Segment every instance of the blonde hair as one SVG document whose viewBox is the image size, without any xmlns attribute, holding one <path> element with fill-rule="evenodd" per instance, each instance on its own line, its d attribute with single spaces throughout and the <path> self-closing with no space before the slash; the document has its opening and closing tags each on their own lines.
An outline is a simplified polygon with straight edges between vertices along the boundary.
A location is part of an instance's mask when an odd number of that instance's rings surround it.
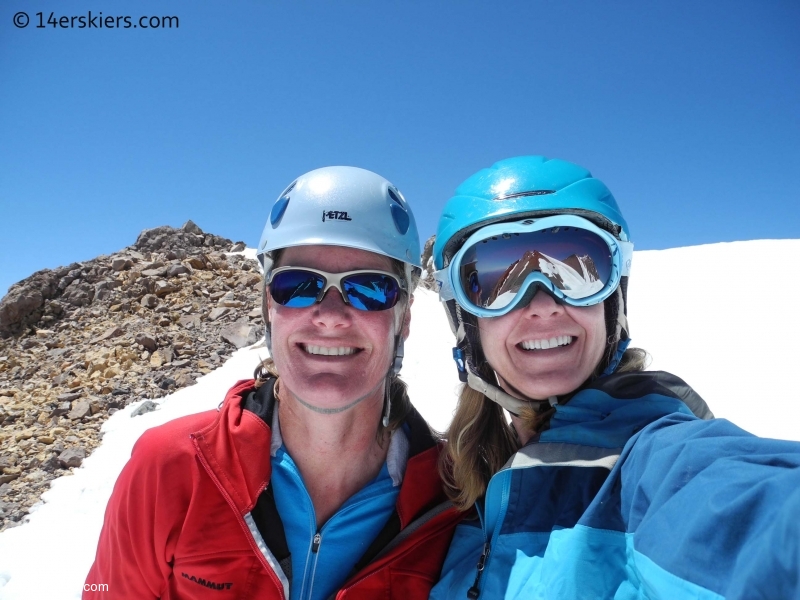
<svg viewBox="0 0 800 600">
<path fill-rule="evenodd" d="M 465 385 L 461 390 L 453 419 L 445 435 L 445 447 L 439 458 L 439 470 L 447 496 L 462 511 L 468 510 L 480 498 L 485 494 L 490 478 L 501 469 L 521 445 L 515 429 L 506 419 L 503 409 L 481 393 Z M 539 433 L 547 423 L 555 410 L 545 404 L 543 410 L 526 409 L 519 415 L 525 428 L 533 433 Z M 627 348 L 615 373 L 641 371 L 646 367 L 648 356 L 644 350 L 637 348 Z M 479 369 L 480 376 L 486 381 L 496 383 L 496 378 L 487 363 Z"/>
</svg>

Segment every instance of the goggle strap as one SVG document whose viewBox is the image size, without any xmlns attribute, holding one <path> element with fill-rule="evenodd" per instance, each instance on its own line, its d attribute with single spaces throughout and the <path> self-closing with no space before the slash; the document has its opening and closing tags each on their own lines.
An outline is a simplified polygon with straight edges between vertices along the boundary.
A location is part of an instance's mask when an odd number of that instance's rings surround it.
<svg viewBox="0 0 800 600">
<path fill-rule="evenodd" d="M 616 240 L 616 242 L 620 249 L 621 255 L 620 257 L 621 261 L 621 276 L 630 276 L 631 266 L 632 261 L 634 244 L 632 242 Z"/>
<path fill-rule="evenodd" d="M 432 272 L 432 276 L 437 283 L 437 290 L 439 294 L 439 298 L 441 302 L 445 302 L 449 300 L 453 300 L 455 298 L 451 280 L 450 280 L 448 267 L 444 269 Z"/>
<path fill-rule="evenodd" d="M 624 330 L 628 336 L 630 334 L 628 322 L 625 313 L 624 298 L 621 285 L 619 285 L 616 292 L 618 299 L 617 324 L 616 339 L 621 339 L 621 332 Z"/>
</svg>

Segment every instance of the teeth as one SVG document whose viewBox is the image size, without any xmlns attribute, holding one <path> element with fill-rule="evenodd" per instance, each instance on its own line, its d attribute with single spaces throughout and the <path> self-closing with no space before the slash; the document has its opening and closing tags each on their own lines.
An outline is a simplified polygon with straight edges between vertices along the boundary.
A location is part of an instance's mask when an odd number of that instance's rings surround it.
<svg viewBox="0 0 800 600">
<path fill-rule="evenodd" d="M 352 347 L 329 347 L 309 345 L 305 345 L 304 348 L 309 354 L 318 355 L 341 356 L 350 355 L 355 354 L 356 348 Z"/>
<path fill-rule="evenodd" d="M 571 344 L 572 340 L 572 336 L 559 336 L 548 339 L 522 341 L 522 347 L 526 350 L 544 350 Z"/>
</svg>

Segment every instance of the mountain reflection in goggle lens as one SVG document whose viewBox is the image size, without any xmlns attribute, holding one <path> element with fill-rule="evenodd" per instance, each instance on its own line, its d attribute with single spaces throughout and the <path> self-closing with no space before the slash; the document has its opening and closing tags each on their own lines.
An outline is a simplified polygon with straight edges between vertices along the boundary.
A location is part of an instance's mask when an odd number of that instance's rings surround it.
<svg viewBox="0 0 800 600">
<path fill-rule="evenodd" d="M 603 238 L 590 231 L 569 227 L 558 227 L 527 233 L 516 233 L 499 235 L 477 243 L 467 250 L 461 259 L 460 272 L 461 286 L 468 298 L 479 308 L 500 309 L 511 303 L 520 292 L 527 277 L 534 272 L 541 274 L 556 288 L 572 299 L 587 298 L 603 289 L 611 274 L 612 260 L 611 250 Z"/>
</svg>

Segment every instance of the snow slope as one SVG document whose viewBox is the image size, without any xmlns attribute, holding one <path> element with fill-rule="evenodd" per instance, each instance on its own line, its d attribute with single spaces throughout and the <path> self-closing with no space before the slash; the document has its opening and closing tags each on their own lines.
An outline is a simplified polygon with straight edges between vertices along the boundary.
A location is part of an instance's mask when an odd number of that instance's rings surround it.
<svg viewBox="0 0 800 600">
<path fill-rule="evenodd" d="M 728 418 L 757 435 L 800 440 L 800 393 L 793 381 L 800 354 L 795 346 L 800 338 L 800 318 L 794 310 L 800 290 L 794 265 L 800 263 L 800 240 L 764 240 L 635 253 L 629 293 L 629 316 L 634 344 L 648 350 L 654 358 L 651 368 L 669 370 L 681 376 L 705 398 L 717 416 Z M 136 404 L 118 412 L 105 423 L 103 444 L 73 474 L 54 481 L 44 500 L 25 525 L 0 533 L 0 600 L 63 600 L 79 598 L 84 578 L 92 562 L 106 504 L 118 474 L 130 454 L 133 443 L 144 430 L 185 414 L 215 408 L 234 381 L 248 377 L 267 350 L 258 345 L 238 351 L 220 368 L 199 380 L 197 385 L 179 391 L 161 400 L 160 410 L 135 418 L 128 417 Z M 415 405 L 436 430 L 445 430 L 455 405 L 458 381 L 451 357 L 452 335 L 434 293 L 419 291 L 412 309 L 412 335 L 407 343 L 403 375 Z"/>
</svg>

